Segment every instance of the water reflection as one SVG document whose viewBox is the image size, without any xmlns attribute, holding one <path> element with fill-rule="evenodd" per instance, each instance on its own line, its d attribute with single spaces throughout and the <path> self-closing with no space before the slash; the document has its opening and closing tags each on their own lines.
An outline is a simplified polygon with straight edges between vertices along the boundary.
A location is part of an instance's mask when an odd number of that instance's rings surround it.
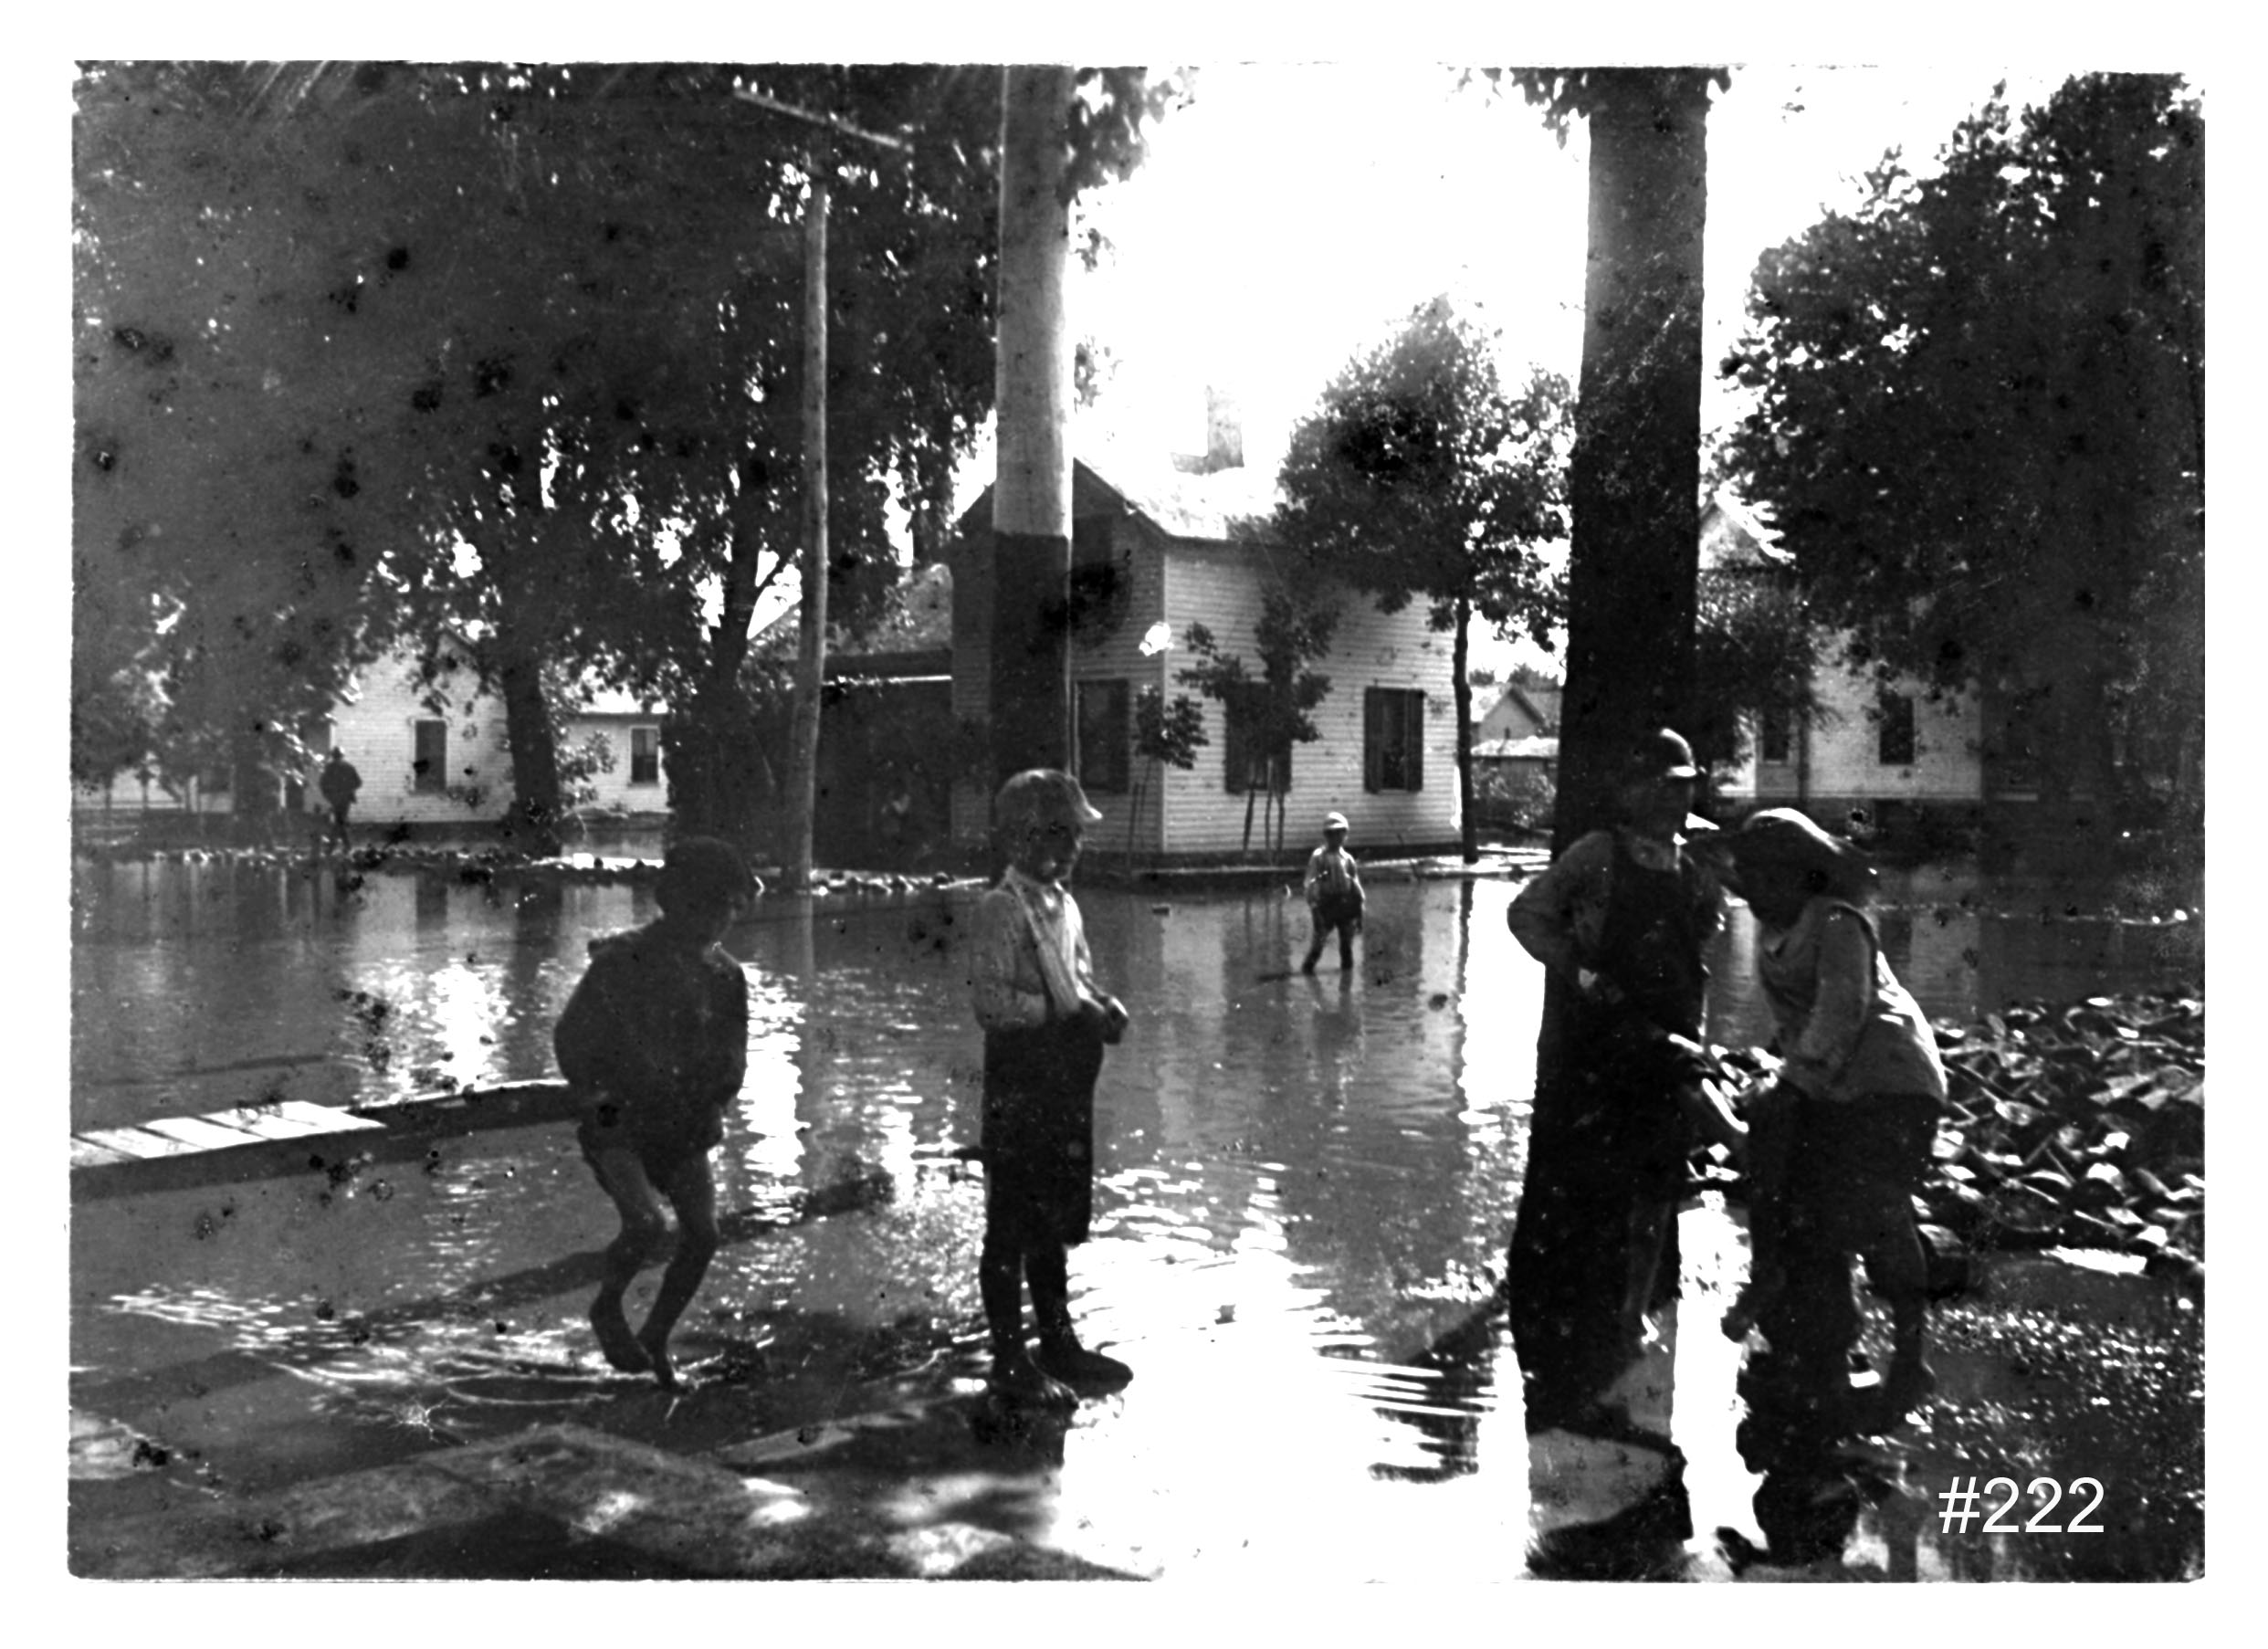
<svg viewBox="0 0 2268 1649">
<path fill-rule="evenodd" d="M 1528 1430 L 1498 1285 L 1526 1147 L 1542 979 L 1504 930 L 1511 883 L 1376 880 L 1357 972 L 1300 977 L 1304 915 L 1277 890 L 1176 896 L 1082 891 L 1099 972 L 1136 1015 L 1097 1087 L 1097 1240 L 1073 1254 L 1076 1308 L 1094 1343 L 1136 1366 L 1136 1385 L 1065 1437 L 1058 1520 L 1148 1524 L 1149 1550 L 1244 1551 L 1265 1518 L 1234 1485 L 1267 1481 L 1269 1503 L 1344 1523 L 1351 1574 L 1393 1561 L 1352 1532 L 1391 1528 L 1420 1569 L 1463 1552 L 1485 1573 L 1532 1544 L 1538 1572 L 1655 1572 L 1717 1466 L 1647 1441 Z M 975 1140 L 982 1051 L 957 957 L 969 897 L 932 890 L 876 900 L 769 896 L 727 942 L 750 965 L 751 1066 L 717 1169 L 731 1236 L 682 1333 L 718 1389 L 677 1415 L 599 1365 L 580 1317 L 612 1219 L 563 1128 L 445 1140 L 432 1160 L 84 1205 L 72 1221 L 74 1397 L 281 1477 L 546 1417 L 600 1417 L 616 1432 L 711 1427 L 720 1443 L 785 1417 L 848 1412 L 874 1384 L 982 1370 L 975 1271 L 982 1181 L 952 1153 Z M 550 1028 L 597 936 L 654 914 L 645 887 L 138 863 L 75 870 L 71 1115 L 78 1129 L 221 1108 L 274 1095 L 326 1101 L 551 1075 Z M 1998 996 L 2138 986 L 2183 971 L 2180 934 L 1986 915 L 1958 884 L 1930 883 L 1891 909 L 1891 959 L 1934 1014 L 1961 1015 Z M 1717 1037 L 1747 1041 L 1759 1018 L 1740 913 L 1717 959 Z M 1248 1563 L 1288 1556 L 1263 1539 Z"/>
</svg>

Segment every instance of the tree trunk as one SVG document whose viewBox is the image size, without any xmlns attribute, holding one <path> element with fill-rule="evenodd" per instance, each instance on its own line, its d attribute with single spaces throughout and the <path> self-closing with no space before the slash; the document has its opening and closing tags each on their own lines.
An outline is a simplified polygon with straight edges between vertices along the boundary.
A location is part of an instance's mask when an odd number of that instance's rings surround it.
<svg viewBox="0 0 2268 1649">
<path fill-rule="evenodd" d="M 1610 817 L 1621 753 L 1649 728 L 1679 723 L 1691 687 L 1698 550 L 1699 423 L 1707 85 L 1703 70 L 1592 71 L 1585 332 L 1570 483 L 1573 521 L 1570 569 L 1569 664 L 1563 709 L 1555 851 Z"/>
<path fill-rule="evenodd" d="M 1611 820 L 1622 752 L 1649 727 L 1677 724 L 1690 686 L 1696 602 L 1707 77 L 1705 70 L 1591 70 L 1589 249 L 1584 347 L 1570 481 L 1573 520 L 1570 571 L 1569 669 L 1563 706 L 1554 851 Z M 1570 988 L 1555 975 L 1546 981 L 1529 1152 L 1507 1267 L 1516 1339 L 1530 1384 L 1530 1422 L 1585 1401 L 1619 1371 L 1614 1319 L 1622 1299 L 1626 1253 L 1627 1182 L 1573 1126 L 1580 1111 L 1569 1051 Z M 1674 1242 L 1663 1261 L 1675 1276 Z"/>
<path fill-rule="evenodd" d="M 829 161 L 816 165 L 805 220 L 805 282 L 803 419 L 803 546 L 798 657 L 785 802 L 782 877 L 788 889 L 806 889 L 812 883 L 817 765 L 824 671 L 828 568 L 826 440 L 827 284 L 826 261 Z"/>
<path fill-rule="evenodd" d="M 1453 641 L 1454 709 L 1456 720 L 1456 763 L 1460 802 L 1462 857 L 1467 865 L 1477 863 L 1477 824 L 1473 774 L 1472 691 L 1468 678 L 1469 631 L 1472 614 L 1470 599 L 1461 595 L 1456 599 Z"/>
<path fill-rule="evenodd" d="M 989 709 L 993 786 L 1024 768 L 1067 766 L 1070 720 L 1067 625 L 1071 543 L 1071 471 L 1067 428 L 1073 393 L 1073 349 L 1063 304 L 1069 251 L 1066 126 L 1074 77 L 1068 68 L 1013 66 L 1004 68 L 997 362 L 998 473 L 994 492 Z"/>
<path fill-rule="evenodd" d="M 506 716 L 507 738 L 511 756 L 514 798 L 501 823 L 507 845 L 536 857 L 553 856 L 561 851 L 561 796 L 555 733 L 541 688 L 541 656 L 514 619 L 508 601 L 497 628 L 498 673 Z"/>
</svg>

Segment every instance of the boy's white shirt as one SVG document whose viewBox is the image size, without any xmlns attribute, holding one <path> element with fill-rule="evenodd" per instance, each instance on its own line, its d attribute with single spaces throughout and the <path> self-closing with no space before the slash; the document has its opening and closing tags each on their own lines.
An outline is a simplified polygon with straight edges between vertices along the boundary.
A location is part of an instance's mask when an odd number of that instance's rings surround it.
<svg viewBox="0 0 2268 1649">
<path fill-rule="evenodd" d="M 1076 903 L 1057 882 L 1038 880 L 1011 865 L 1003 875 L 1002 886 L 1013 894 L 1031 929 L 1034 951 L 1049 998 L 1057 1014 L 1067 1018 L 1078 1013 L 1082 1003 L 1095 994 L 1091 988 L 1091 966 L 1087 961 L 1083 923 Z"/>
</svg>

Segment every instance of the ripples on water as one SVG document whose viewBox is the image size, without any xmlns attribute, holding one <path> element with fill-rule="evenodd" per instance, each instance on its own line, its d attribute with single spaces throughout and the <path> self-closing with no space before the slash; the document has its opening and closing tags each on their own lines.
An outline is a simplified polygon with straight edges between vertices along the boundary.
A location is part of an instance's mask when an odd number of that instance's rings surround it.
<svg viewBox="0 0 2268 1649">
<path fill-rule="evenodd" d="M 1503 1395 L 1494 1371 L 1499 1336 L 1469 1324 L 1494 1287 L 1521 1171 L 1541 977 L 1504 930 L 1509 882 L 1378 881 L 1355 977 L 1298 975 L 1305 909 L 1280 889 L 1155 898 L 1092 888 L 1080 896 L 1100 974 L 1136 1013 L 1097 1091 L 1097 1240 L 1074 1256 L 1074 1284 L 1088 1343 L 1115 1344 L 1144 1374 L 1151 1424 L 1084 1437 L 1078 1447 L 1164 1452 L 1221 1446 L 1222 1413 L 1164 1413 L 1180 1364 L 1193 1392 L 1266 1393 L 1268 1424 L 1234 1426 L 1234 1444 L 1328 1498 L 1353 1481 L 1465 1475 Z M 377 1163 L 338 1187 L 310 1177 L 85 1204 L 73 1219 L 73 1363 L 96 1408 L 175 1388 L 207 1393 L 172 1417 L 175 1428 L 295 1459 L 340 1451 L 341 1424 L 391 1448 L 419 1429 L 448 1437 L 573 1412 L 620 1390 L 597 1364 L 580 1315 L 613 1221 L 563 1128 L 445 1140 L 437 1163 Z M 549 1029 L 583 966 L 588 940 L 655 915 L 646 888 L 370 875 L 352 885 L 269 867 L 143 864 L 76 869 L 71 1119 L 84 1129 L 292 1097 L 322 1103 L 552 1075 Z M 809 1221 L 726 1246 L 686 1327 L 694 1350 L 782 1381 L 975 1365 L 982 1337 L 974 1282 L 982 1181 L 951 1153 L 976 1138 L 982 1051 L 957 954 L 971 896 L 928 892 L 863 902 L 771 897 L 727 940 L 751 981 L 750 1074 L 718 1164 L 724 1207 L 790 1211 L 799 1192 L 887 1174 L 893 1193 L 858 1216 Z M 2201 972 L 2166 930 L 1986 917 L 1941 881 L 1899 888 L 1882 927 L 1894 962 L 1933 1013 L 1957 1016 L 2031 993 L 2074 995 Z M 1762 1038 L 1740 911 L 1718 964 L 1717 1035 Z M 275 1369 L 294 1373 L 296 1399 L 277 1406 Z"/>
</svg>

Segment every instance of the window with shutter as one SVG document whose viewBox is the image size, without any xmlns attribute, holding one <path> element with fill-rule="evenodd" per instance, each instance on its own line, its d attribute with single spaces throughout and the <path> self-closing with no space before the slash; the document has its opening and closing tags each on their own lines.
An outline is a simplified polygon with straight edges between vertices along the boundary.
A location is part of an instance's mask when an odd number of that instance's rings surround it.
<svg viewBox="0 0 2268 1649">
<path fill-rule="evenodd" d="M 1366 790 L 1376 792 L 1414 792 L 1422 788 L 1425 696 L 1421 690 L 1373 688 L 1365 692 L 1365 737 L 1364 767 Z"/>
<path fill-rule="evenodd" d="M 1083 788 L 1090 793 L 1124 793 L 1130 785 L 1130 687 L 1126 679 L 1078 681 L 1076 685 L 1076 775 Z"/>
<path fill-rule="evenodd" d="M 414 724 L 414 790 L 420 793 L 438 793 L 446 791 L 447 782 L 447 730 L 446 721 L 439 719 L 419 719 Z"/>
</svg>

